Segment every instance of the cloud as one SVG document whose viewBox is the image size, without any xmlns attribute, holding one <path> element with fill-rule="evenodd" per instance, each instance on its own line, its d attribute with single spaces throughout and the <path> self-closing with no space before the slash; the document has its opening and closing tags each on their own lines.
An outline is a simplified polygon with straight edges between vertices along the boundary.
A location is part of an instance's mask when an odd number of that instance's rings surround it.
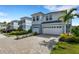
<svg viewBox="0 0 79 59">
<path fill-rule="evenodd" d="M 8 16 L 8 14 L 3 12 L 0 12 L 0 17 L 4 17 Z"/>
<path fill-rule="evenodd" d="M 9 22 L 13 19 L 7 14 L 9 13 L 1 12 L 0 13 L 0 22 L 4 22 L 4 21 Z"/>
<path fill-rule="evenodd" d="M 3 21 L 9 22 L 12 20 L 8 18 L 0 18 L 0 22 L 5 22 Z"/>
<path fill-rule="evenodd" d="M 48 5 L 44 6 L 44 8 L 50 11 L 58 11 L 65 10 L 73 8 L 76 8 L 78 6 L 76 5 Z"/>
</svg>

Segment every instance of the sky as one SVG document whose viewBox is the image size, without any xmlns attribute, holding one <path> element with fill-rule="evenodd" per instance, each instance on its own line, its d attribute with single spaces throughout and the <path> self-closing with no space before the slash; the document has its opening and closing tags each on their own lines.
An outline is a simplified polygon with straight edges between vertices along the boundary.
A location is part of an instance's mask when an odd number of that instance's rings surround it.
<svg viewBox="0 0 79 59">
<path fill-rule="evenodd" d="M 20 20 L 20 18 L 25 16 L 30 17 L 31 17 L 31 14 L 38 12 L 48 13 L 51 12 L 64 10 L 68 9 L 68 10 L 72 8 L 78 8 L 76 9 L 78 10 L 73 13 L 78 13 L 79 15 L 79 5 L 0 5 L 0 22 L 5 22 L 3 21 L 9 22 L 13 20 Z M 79 25 L 79 18 L 74 18 L 72 21 L 72 25 Z"/>
</svg>

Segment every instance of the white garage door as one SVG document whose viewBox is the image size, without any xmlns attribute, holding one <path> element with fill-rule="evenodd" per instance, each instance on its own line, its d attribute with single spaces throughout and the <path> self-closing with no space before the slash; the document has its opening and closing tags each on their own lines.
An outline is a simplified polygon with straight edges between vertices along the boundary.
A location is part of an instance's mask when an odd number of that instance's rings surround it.
<svg viewBox="0 0 79 59">
<path fill-rule="evenodd" d="M 33 32 L 39 33 L 39 28 L 33 28 Z"/>
<path fill-rule="evenodd" d="M 51 27 L 46 27 L 45 29 L 45 26 L 42 30 L 43 34 L 54 34 L 58 35 L 64 32 L 63 31 L 63 30 L 61 26 L 55 26 Z"/>
</svg>

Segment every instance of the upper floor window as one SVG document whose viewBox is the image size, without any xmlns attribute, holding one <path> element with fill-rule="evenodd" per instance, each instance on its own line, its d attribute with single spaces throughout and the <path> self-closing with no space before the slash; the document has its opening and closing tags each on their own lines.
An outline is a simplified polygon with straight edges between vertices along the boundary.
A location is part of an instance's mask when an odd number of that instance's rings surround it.
<svg viewBox="0 0 79 59">
<path fill-rule="evenodd" d="M 46 20 L 48 20 L 48 16 L 46 16 Z"/>
<path fill-rule="evenodd" d="M 33 21 L 35 21 L 35 17 L 33 17 Z"/>
<path fill-rule="evenodd" d="M 49 19 L 50 20 L 52 20 L 52 16 L 50 14 Z"/>
<path fill-rule="evenodd" d="M 25 19 L 24 20 L 23 18 L 22 23 L 25 23 Z"/>
<path fill-rule="evenodd" d="M 37 16 L 37 21 L 39 21 L 39 16 Z"/>
</svg>

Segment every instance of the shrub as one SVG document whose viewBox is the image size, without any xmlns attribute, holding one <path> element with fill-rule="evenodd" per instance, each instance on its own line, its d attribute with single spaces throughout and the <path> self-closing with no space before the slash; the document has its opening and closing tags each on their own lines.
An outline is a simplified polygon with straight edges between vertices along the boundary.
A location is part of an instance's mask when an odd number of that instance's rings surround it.
<svg viewBox="0 0 79 59">
<path fill-rule="evenodd" d="M 20 35 L 27 34 L 27 31 L 12 31 L 12 32 L 8 34 L 10 35 Z"/>
<path fill-rule="evenodd" d="M 18 29 L 2 29 L 1 32 L 4 33 L 9 33 L 13 31 L 18 31 Z"/>
<path fill-rule="evenodd" d="M 38 35 L 37 32 L 34 32 L 33 35 Z"/>
<path fill-rule="evenodd" d="M 24 30 L 20 27 L 16 30 L 21 31 L 22 31 Z"/>
<path fill-rule="evenodd" d="M 68 34 L 61 34 L 60 37 L 60 41 L 65 41 L 65 40 L 68 36 Z"/>
<path fill-rule="evenodd" d="M 77 37 L 73 35 L 62 34 L 60 37 L 59 41 L 69 42 L 74 43 L 79 43 L 79 37 Z"/>
<path fill-rule="evenodd" d="M 29 29 L 27 33 L 32 33 L 32 29 Z"/>
<path fill-rule="evenodd" d="M 77 27 L 73 27 L 71 31 L 73 35 L 78 36 L 79 36 L 79 26 L 75 26 Z"/>
</svg>

